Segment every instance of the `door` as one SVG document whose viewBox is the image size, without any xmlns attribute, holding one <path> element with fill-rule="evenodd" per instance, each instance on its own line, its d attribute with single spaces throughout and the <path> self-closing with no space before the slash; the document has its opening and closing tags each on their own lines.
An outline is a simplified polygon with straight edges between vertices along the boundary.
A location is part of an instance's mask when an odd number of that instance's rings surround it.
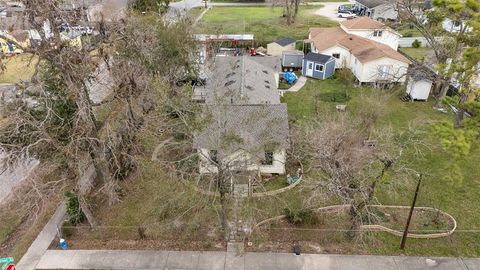
<svg viewBox="0 0 480 270">
<path fill-rule="evenodd" d="M 307 61 L 306 76 L 310 76 L 312 77 L 313 75 L 314 63 L 310 61 Z"/>
</svg>

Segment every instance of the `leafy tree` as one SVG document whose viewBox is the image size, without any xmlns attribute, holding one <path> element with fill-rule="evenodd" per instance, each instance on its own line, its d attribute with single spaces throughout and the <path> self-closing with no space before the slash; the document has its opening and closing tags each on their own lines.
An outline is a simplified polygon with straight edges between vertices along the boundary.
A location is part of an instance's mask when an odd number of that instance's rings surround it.
<svg viewBox="0 0 480 270">
<path fill-rule="evenodd" d="M 84 221 L 85 220 L 85 216 L 81 209 L 78 197 L 75 193 L 71 192 L 66 192 L 65 197 L 66 209 L 69 220 L 70 225 L 76 225 Z"/>
</svg>

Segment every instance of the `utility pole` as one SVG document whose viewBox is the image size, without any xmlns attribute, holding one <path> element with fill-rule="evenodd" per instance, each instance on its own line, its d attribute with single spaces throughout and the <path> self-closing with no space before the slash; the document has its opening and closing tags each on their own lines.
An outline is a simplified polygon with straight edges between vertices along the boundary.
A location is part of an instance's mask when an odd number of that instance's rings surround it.
<svg viewBox="0 0 480 270">
<path fill-rule="evenodd" d="M 410 210 L 407 220 L 404 232 L 402 238 L 400 248 L 402 250 L 404 250 L 407 237 L 408 233 L 409 227 L 415 206 L 419 190 L 423 176 L 424 175 L 420 173 L 418 176 L 418 180 L 414 196 Z"/>
</svg>

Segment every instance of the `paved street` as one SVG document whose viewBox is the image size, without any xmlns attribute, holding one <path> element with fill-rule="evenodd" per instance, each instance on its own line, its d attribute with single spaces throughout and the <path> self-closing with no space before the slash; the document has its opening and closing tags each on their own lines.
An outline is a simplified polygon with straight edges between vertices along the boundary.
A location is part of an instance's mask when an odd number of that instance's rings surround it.
<svg viewBox="0 0 480 270">
<path fill-rule="evenodd" d="M 298 269 L 319 270 L 425 270 L 431 269 L 444 270 L 480 270 L 480 259 L 444 258 L 430 259 L 418 257 L 357 256 L 307 254 L 297 256 L 293 254 L 279 253 L 247 253 L 243 256 L 238 256 L 230 252 L 157 251 L 124 251 L 72 250 L 68 251 L 54 250 L 47 250 L 35 269 L 49 270 L 62 269 L 146 269 L 170 269 L 185 270 L 189 269 L 204 270 L 271 270 L 275 269 L 290 270 Z"/>
<path fill-rule="evenodd" d="M 339 18 L 337 14 L 339 5 L 350 4 L 352 3 L 347 1 L 345 2 L 323 2 L 323 7 L 320 8 L 314 12 L 314 14 L 323 16 L 328 18 L 332 20 L 341 22 L 347 19 L 343 18 Z"/>
</svg>

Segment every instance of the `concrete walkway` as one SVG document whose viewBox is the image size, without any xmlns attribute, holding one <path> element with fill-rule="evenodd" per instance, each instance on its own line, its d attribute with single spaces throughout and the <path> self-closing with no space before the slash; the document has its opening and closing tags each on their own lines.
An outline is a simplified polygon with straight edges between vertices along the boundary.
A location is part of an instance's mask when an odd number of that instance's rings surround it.
<svg viewBox="0 0 480 270">
<path fill-rule="evenodd" d="M 66 209 L 63 203 L 57 207 L 56 211 L 49 221 L 45 226 L 16 266 L 17 269 L 22 270 L 33 270 L 44 254 L 56 236 L 58 231 L 57 232 L 58 225 L 62 222 L 64 218 L 66 213 Z"/>
<path fill-rule="evenodd" d="M 296 83 L 290 88 L 284 91 L 287 92 L 298 92 L 305 84 L 307 80 L 307 78 L 303 76 L 299 77 Z"/>
<path fill-rule="evenodd" d="M 35 269 L 48 270 L 62 269 L 67 270 L 92 269 L 174 269 L 219 270 L 275 270 L 279 269 L 286 270 L 302 269 L 309 270 L 426 270 L 430 269 L 445 270 L 480 270 L 480 259 L 448 258 L 436 258 L 430 259 L 421 257 L 389 256 L 354 256 L 307 254 L 298 256 L 288 253 L 247 253 L 243 256 L 237 256 L 232 252 L 204 252 L 182 251 L 125 251 L 71 250 L 67 251 L 55 250 L 47 250 Z"/>
</svg>

